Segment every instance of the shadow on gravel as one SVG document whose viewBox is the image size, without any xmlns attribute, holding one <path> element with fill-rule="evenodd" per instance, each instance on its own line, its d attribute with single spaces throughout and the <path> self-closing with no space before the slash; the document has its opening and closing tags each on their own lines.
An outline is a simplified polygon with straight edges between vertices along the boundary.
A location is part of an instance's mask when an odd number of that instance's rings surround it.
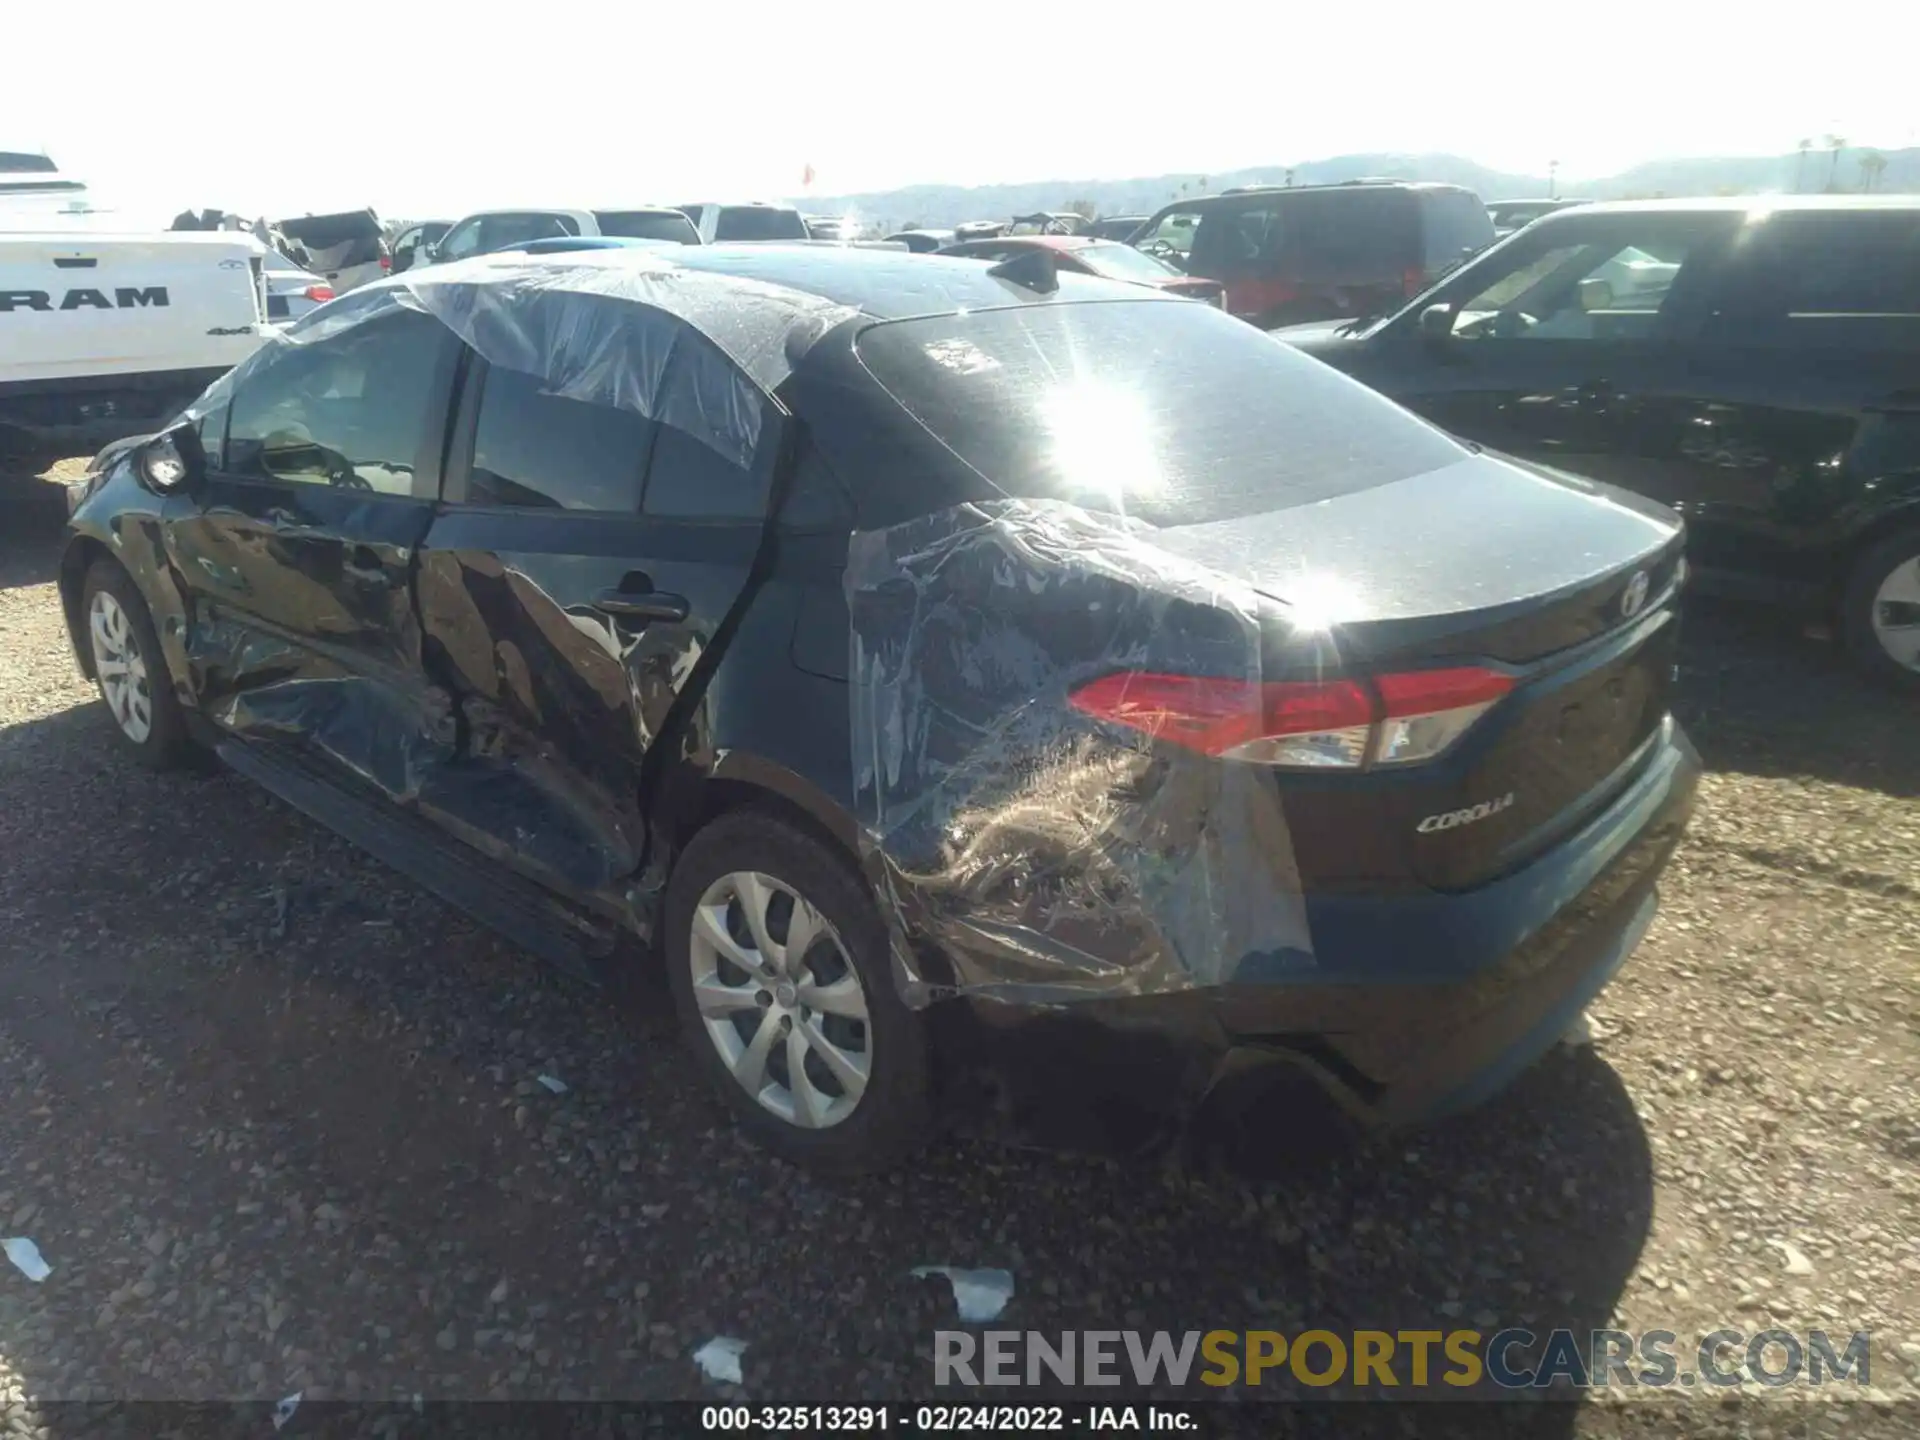
<svg viewBox="0 0 1920 1440">
<path fill-rule="evenodd" d="M 1843 646 L 1807 638 L 1791 622 L 1768 610 L 1695 597 L 1686 610 L 1675 710 L 1710 769 L 1773 777 L 1803 777 L 1903 796 L 1920 796 L 1920 747 L 1911 742 L 1920 703 L 1871 682 L 1853 667 Z"/>
<path fill-rule="evenodd" d="M 45 583 L 55 578 L 66 516 L 65 487 L 11 467 L 7 461 L 0 459 L 0 590 Z"/>
</svg>

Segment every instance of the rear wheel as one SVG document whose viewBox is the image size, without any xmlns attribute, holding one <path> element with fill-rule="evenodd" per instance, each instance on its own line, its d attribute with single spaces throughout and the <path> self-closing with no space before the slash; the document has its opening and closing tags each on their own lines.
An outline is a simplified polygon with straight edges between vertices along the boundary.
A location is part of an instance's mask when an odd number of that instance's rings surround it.
<svg viewBox="0 0 1920 1440">
<path fill-rule="evenodd" d="M 1849 647 L 1861 664 L 1883 682 L 1908 690 L 1920 691 L 1920 529 L 1899 532 L 1873 546 L 1857 561 L 1849 577 L 1843 604 L 1843 622 Z"/>
<path fill-rule="evenodd" d="M 892 979 L 886 929 L 863 883 L 829 844 L 775 814 L 752 809 L 723 815 L 696 834 L 674 870 L 665 905 L 663 948 L 685 1042 L 744 1127 L 763 1147 L 797 1163 L 840 1172 L 885 1168 L 911 1151 L 924 1139 L 928 1109 L 928 1059 L 922 1019 L 901 1002 Z"/>
</svg>

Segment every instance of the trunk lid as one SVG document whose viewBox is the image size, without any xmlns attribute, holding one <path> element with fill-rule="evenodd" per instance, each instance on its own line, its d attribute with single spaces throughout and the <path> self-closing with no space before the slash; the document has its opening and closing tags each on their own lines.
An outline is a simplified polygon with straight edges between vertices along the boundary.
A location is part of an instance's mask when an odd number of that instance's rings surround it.
<svg viewBox="0 0 1920 1440">
<path fill-rule="evenodd" d="M 1319 884 L 1377 886 L 1396 873 L 1442 889 L 1466 888 L 1496 878 L 1541 852 L 1624 787 L 1666 716 L 1674 662 L 1683 531 L 1677 516 L 1625 492 L 1478 454 L 1437 471 L 1298 507 L 1155 533 L 1161 547 L 1245 578 L 1278 603 L 1264 637 L 1264 678 L 1311 678 L 1333 666 L 1359 675 L 1473 664 L 1511 674 L 1515 686 L 1447 752 L 1428 762 L 1342 774 L 1288 773 L 1282 785 L 1297 832 L 1316 837 L 1301 862 Z"/>
</svg>

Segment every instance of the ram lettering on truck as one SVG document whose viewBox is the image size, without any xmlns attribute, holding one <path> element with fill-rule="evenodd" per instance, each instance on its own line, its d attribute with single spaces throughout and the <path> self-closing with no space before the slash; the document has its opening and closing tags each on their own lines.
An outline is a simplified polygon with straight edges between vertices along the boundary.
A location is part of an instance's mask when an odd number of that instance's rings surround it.
<svg viewBox="0 0 1920 1440">
<path fill-rule="evenodd" d="M 128 232 L 78 229 L 14 230 L 0 226 L 0 452 L 75 455 L 121 438 L 160 430 L 213 381 L 256 352 L 268 335 L 264 244 L 242 232 Z"/>
<path fill-rule="evenodd" d="M 167 286 L 146 286 L 141 287 L 116 287 L 110 300 L 103 290 L 91 288 L 69 289 L 56 307 L 51 292 L 40 290 L 0 291 L 0 314 L 22 309 L 36 311 L 149 307 L 166 307 L 169 303 Z"/>
</svg>

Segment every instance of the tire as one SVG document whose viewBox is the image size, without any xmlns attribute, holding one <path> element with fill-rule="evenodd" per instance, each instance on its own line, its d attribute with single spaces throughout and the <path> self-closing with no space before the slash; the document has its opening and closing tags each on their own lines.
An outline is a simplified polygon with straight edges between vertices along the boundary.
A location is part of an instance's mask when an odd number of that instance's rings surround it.
<svg viewBox="0 0 1920 1440">
<path fill-rule="evenodd" d="M 1920 529 L 1909 529 L 1884 538 L 1859 557 L 1849 574 L 1842 603 L 1842 626 L 1848 648 L 1858 663 L 1883 684 L 1908 693 L 1920 693 Z"/>
<path fill-rule="evenodd" d="M 113 722 L 113 732 L 123 752 L 148 769 L 162 772 L 186 764 L 194 753 L 182 710 L 174 694 L 170 674 L 146 605 L 130 575 L 117 562 L 101 558 L 88 571 L 83 585 L 82 618 L 97 688 Z M 115 685 L 116 675 L 125 677 L 125 684 Z"/>
<path fill-rule="evenodd" d="M 892 1167 L 920 1146 L 928 1132 L 930 1062 L 923 1018 L 903 1005 L 893 981 L 887 929 L 861 878 L 831 844 L 770 811 L 749 809 L 726 813 L 696 833 L 675 867 L 666 896 L 662 950 L 682 1031 L 694 1063 L 715 1085 L 747 1133 L 766 1150 L 805 1167 L 833 1173 L 860 1173 Z M 795 923 L 806 923 L 814 938 L 801 955 L 767 968 L 746 911 L 758 896 L 769 950 L 784 952 Z M 760 1077 L 757 1091 L 736 1071 Z M 862 1075 L 857 1095 L 844 1077 Z M 802 1085 L 792 1084 L 797 1055 Z"/>
</svg>

